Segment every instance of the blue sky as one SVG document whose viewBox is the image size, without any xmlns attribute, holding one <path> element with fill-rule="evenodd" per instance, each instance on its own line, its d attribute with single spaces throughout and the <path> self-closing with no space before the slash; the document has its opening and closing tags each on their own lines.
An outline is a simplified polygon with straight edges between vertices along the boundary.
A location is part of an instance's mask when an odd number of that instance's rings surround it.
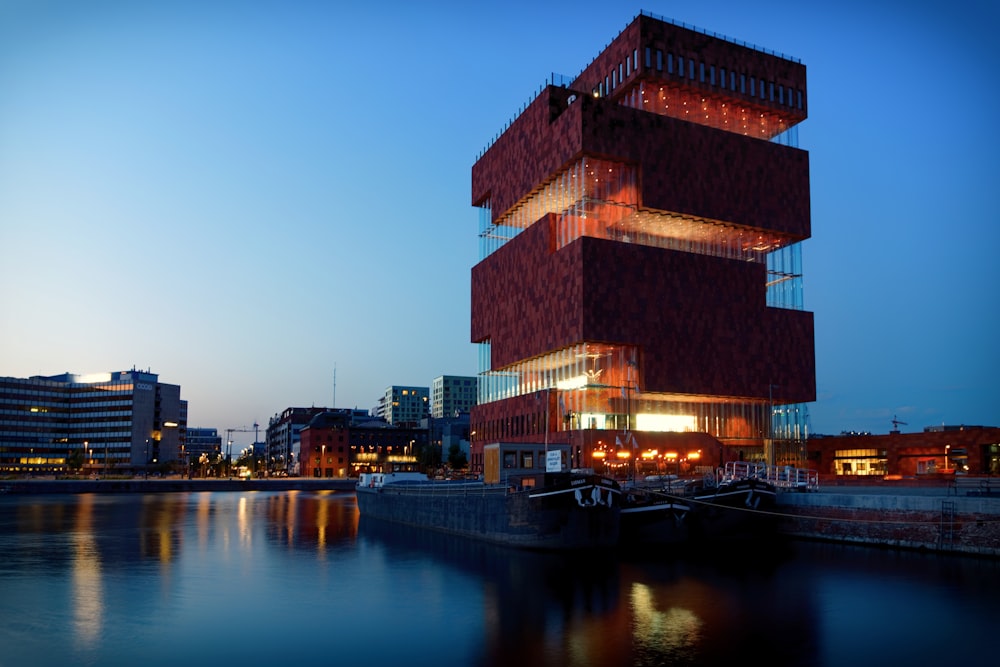
<svg viewBox="0 0 1000 667">
<path fill-rule="evenodd" d="M 797 57 L 807 65 L 811 117 L 800 128 L 799 146 L 810 152 L 813 236 L 803 247 L 806 308 L 816 314 L 817 400 L 809 409 L 812 432 L 889 431 L 894 415 L 912 432 L 933 424 L 1000 424 L 998 175 L 998 12 L 989 2 L 662 2 L 429 2 L 423 3 L 0 0 L 0 375 L 16 376 L 145 368 L 182 387 L 191 425 L 227 428 L 260 423 L 291 405 L 330 405 L 370 408 L 389 384 L 429 385 L 440 374 L 476 374 L 476 349 L 469 341 L 469 277 L 477 256 L 477 214 L 470 204 L 470 170 L 476 156 L 553 72 L 575 76 L 641 9 Z"/>
</svg>

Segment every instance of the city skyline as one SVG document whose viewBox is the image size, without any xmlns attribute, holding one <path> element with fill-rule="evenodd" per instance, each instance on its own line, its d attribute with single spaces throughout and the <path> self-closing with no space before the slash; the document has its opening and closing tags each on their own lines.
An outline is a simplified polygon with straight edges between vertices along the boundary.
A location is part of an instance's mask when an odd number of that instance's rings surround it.
<svg viewBox="0 0 1000 667">
<path fill-rule="evenodd" d="M 267 421 L 288 406 L 371 407 L 390 384 L 427 386 L 439 375 L 476 375 L 476 348 L 469 340 L 470 272 L 477 259 L 477 214 L 470 201 L 468 168 L 553 72 L 573 77 L 641 10 L 784 53 L 807 64 L 810 114 L 799 130 L 799 146 L 810 154 L 813 237 L 803 244 L 804 307 L 815 314 L 817 401 L 809 405 L 811 433 L 887 432 L 898 418 L 905 433 L 936 424 L 1000 424 L 1000 400 L 990 381 L 1000 367 L 993 335 L 1000 271 L 989 253 L 1000 237 L 990 198 L 998 131 L 986 112 L 997 97 L 989 78 L 998 59 L 988 39 L 997 14 L 984 3 L 912 7 L 899 2 L 843 3 L 828 9 L 766 4 L 650 2 L 625 8 L 613 3 L 554 3 L 544 6 L 504 3 L 461 8 L 442 2 L 420 6 L 326 7 L 318 3 L 166 3 L 140 7 L 110 0 L 79 7 L 74 3 L 0 4 L 0 221 L 0 375 L 19 377 L 148 368 L 165 382 L 180 385 L 192 425 L 224 429 Z"/>
</svg>

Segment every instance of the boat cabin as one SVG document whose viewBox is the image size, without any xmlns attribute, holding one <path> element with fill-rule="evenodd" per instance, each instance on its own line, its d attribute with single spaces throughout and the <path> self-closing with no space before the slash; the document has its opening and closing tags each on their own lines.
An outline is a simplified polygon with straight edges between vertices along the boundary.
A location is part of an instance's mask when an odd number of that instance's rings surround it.
<svg viewBox="0 0 1000 667">
<path fill-rule="evenodd" d="M 489 484 L 503 484 L 518 490 L 545 486 L 546 474 L 569 472 L 570 448 L 565 444 L 521 443 L 493 443 L 484 446 L 484 483 Z"/>
</svg>

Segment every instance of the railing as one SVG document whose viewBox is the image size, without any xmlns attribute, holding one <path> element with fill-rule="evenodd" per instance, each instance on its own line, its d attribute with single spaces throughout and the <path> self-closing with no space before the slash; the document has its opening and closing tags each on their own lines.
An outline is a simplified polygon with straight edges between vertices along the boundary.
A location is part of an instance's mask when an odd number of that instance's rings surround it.
<svg viewBox="0 0 1000 667">
<path fill-rule="evenodd" d="M 769 482 L 778 488 L 811 491 L 819 490 L 819 483 L 818 472 L 814 470 L 797 468 L 793 466 L 770 466 L 762 462 L 753 462 L 737 461 L 726 463 L 724 468 L 719 470 L 717 477 L 717 484 L 740 479 L 759 479 Z"/>
</svg>

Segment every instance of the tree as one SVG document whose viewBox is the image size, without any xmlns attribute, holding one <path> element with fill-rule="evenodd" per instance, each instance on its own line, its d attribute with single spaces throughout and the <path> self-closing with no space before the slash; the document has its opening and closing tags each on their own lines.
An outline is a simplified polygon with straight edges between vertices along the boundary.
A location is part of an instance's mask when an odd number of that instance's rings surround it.
<svg viewBox="0 0 1000 667">
<path fill-rule="evenodd" d="M 67 457 L 67 467 L 75 472 L 80 471 L 84 464 L 84 456 L 82 451 L 78 450 L 71 450 Z"/>
<path fill-rule="evenodd" d="M 458 470 L 466 468 L 468 464 L 466 454 L 463 452 L 458 444 L 453 444 L 449 447 L 448 458 L 449 466 L 453 469 Z"/>
</svg>

